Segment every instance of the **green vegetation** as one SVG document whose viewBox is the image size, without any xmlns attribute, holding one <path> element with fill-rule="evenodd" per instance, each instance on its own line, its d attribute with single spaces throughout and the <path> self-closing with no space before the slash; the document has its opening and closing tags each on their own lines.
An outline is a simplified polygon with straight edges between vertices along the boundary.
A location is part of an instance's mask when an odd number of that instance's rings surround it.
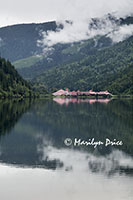
<svg viewBox="0 0 133 200">
<path fill-rule="evenodd" d="M 88 40 L 70 44 L 57 44 L 52 47 L 52 51 L 43 52 L 43 46 L 37 45 L 37 41 L 43 39 L 42 31 L 57 31 L 57 26 L 55 22 L 47 22 L 49 23 L 35 24 L 22 24 L 0 28 L 0 55 L 12 61 L 20 75 L 27 80 L 32 80 L 33 87 L 33 91 L 47 94 L 47 91 L 52 92 L 58 89 L 67 87 L 72 90 L 87 90 L 92 89 L 96 91 L 107 89 L 114 94 L 119 95 L 129 95 L 133 94 L 132 83 L 133 43 L 133 36 L 122 42 L 115 44 L 113 44 L 111 39 L 104 36 L 98 36 Z M 9 90 L 11 94 L 10 96 L 20 94 L 27 91 L 26 96 L 29 96 L 29 92 L 24 87 L 31 89 L 28 83 L 22 83 L 23 90 L 21 87 L 19 82 L 19 92 L 16 88 L 16 83 L 10 87 L 10 83 L 7 84 L 7 74 L 6 79 L 2 78 L 2 82 L 0 86 L 0 94 L 9 93 Z M 133 24 L 133 17 L 128 17 L 117 22 L 119 24 Z M 97 23 L 97 19 L 94 19 L 94 25 Z M 6 89 L 4 81 L 8 86 Z M 115 20 L 110 15 L 110 19 Z M 60 23 L 60 28 L 64 28 L 63 27 Z M 39 57 L 34 55 L 42 55 Z"/>
<path fill-rule="evenodd" d="M 14 62 L 13 61 L 13 65 L 14 65 L 16 69 L 21 69 L 30 67 L 36 63 L 37 62 L 41 60 L 42 60 L 43 57 L 41 56 L 32 56 L 27 58 L 19 60 L 18 60 Z"/>
<path fill-rule="evenodd" d="M 76 89 L 84 90 L 93 89 L 97 91 L 107 89 L 115 94 L 121 94 L 119 93 L 128 94 L 132 94 L 132 72 L 133 64 L 132 66 L 133 58 L 133 37 L 131 37 L 124 41 L 114 45 L 110 47 L 95 51 L 95 53 L 91 55 L 86 56 L 78 62 L 74 62 L 70 64 L 57 66 L 45 71 L 39 76 L 34 80 L 35 82 L 42 83 L 50 90 L 53 88 L 58 88 L 56 89 L 68 87 L 72 90 L 78 90 Z M 121 80 L 121 85 L 120 82 L 120 78 Z M 122 76 L 123 73 L 123 78 Z"/>
<path fill-rule="evenodd" d="M 32 88 L 35 93 L 35 94 L 39 94 L 39 98 L 46 98 L 44 99 L 49 98 L 47 99 L 51 98 L 50 99 L 52 98 L 52 94 L 49 93 L 47 89 L 44 85 L 45 84 L 38 83 L 34 83 L 32 86 Z"/>
<path fill-rule="evenodd" d="M 27 65 L 27 67 L 22 67 L 24 68 L 21 67 L 26 65 L 25 64 L 23 60 L 18 61 L 17 70 L 21 75 L 22 77 L 28 80 L 31 79 L 35 78 L 37 76 L 42 74 L 43 72 L 53 68 L 55 66 L 57 67 L 63 65 L 70 64 L 74 62 L 78 62 L 89 55 L 93 55 L 99 50 L 104 49 L 111 46 L 112 45 L 112 41 L 104 36 L 98 36 L 93 39 L 91 39 L 84 41 L 72 44 L 56 44 L 53 48 L 52 52 L 50 51 L 46 53 L 41 60 L 35 62 L 32 66 Z M 31 72 L 32 70 L 32 74 Z"/>
<path fill-rule="evenodd" d="M 114 94 L 119 94 L 119 95 L 123 94 L 127 94 L 131 95 L 132 94 L 133 96 L 133 64 L 130 64 L 132 65 L 128 65 L 130 66 L 128 67 L 122 72 L 117 74 L 117 76 L 112 80 L 114 81 L 108 82 L 108 84 L 105 88 L 112 92 Z"/>
<path fill-rule="evenodd" d="M 11 65 L 11 63 L 2 58 L 0 58 L 0 97 L 4 97 L 2 98 L 9 97 L 33 97 L 38 95 L 34 93 L 33 90 L 28 82 L 23 79 L 18 73 L 15 69 L 13 65 Z"/>
</svg>

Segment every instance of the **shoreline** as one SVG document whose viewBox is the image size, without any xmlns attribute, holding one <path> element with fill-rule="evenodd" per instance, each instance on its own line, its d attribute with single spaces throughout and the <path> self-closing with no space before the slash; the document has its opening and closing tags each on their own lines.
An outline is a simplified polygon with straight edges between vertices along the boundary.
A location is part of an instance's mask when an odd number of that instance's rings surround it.
<svg viewBox="0 0 133 200">
<path fill-rule="evenodd" d="M 111 96 L 106 96 L 108 97 L 100 96 L 55 96 L 57 97 L 53 96 L 51 97 L 53 98 L 64 98 L 62 99 L 69 98 L 67 99 L 71 98 L 84 99 L 133 99 L 133 95 L 113 95 Z"/>
<path fill-rule="evenodd" d="M 42 95 L 42 94 L 38 96 L 16 96 L 4 97 L 0 97 L 0 100 L 11 99 L 22 99 L 20 100 L 27 99 L 48 99 L 59 98 L 66 99 L 64 98 L 72 99 L 70 98 L 85 99 L 133 99 L 133 95 L 114 95 L 105 97 L 103 96 L 81 96 L 83 95 L 77 96 L 56 96 L 56 97 L 51 94 Z"/>
</svg>

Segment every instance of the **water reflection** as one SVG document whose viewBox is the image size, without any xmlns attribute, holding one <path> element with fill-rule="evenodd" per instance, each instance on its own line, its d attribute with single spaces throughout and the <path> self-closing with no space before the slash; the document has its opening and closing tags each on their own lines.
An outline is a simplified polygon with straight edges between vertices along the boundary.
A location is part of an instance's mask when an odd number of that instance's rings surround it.
<svg viewBox="0 0 133 200">
<path fill-rule="evenodd" d="M 33 103 L 34 100 L 29 99 L 21 100 L 17 99 L 11 100 L 5 99 L 7 100 L 0 100 L 0 136 L 3 135 L 9 131 L 10 133 L 11 128 L 15 127 L 14 126 L 22 115 L 24 113 L 30 108 Z"/>
<path fill-rule="evenodd" d="M 59 97 L 53 99 L 53 101 L 54 101 L 60 105 L 65 105 L 63 104 L 68 105 L 70 103 L 79 103 L 77 104 L 82 103 L 87 103 L 92 104 L 97 102 L 100 103 L 105 103 L 106 104 L 110 102 L 112 100 L 110 99 L 105 98 L 107 99 L 90 99 L 84 98 L 86 99 L 74 98 L 57 98 Z"/>
<path fill-rule="evenodd" d="M 80 102 L 72 103 L 61 105 L 54 101 L 39 100 L 34 102 L 28 101 L 16 101 L 0 102 L 0 118 L 1 122 L 0 127 L 0 193 L 0 199 L 5 200 L 12 199 L 29 200 L 58 199 L 82 200 L 89 197 L 95 200 L 100 197 L 100 199 L 119 200 L 131 200 L 133 195 L 132 189 L 133 181 L 133 142 L 132 101 L 127 101 L 113 100 L 107 103 L 102 103 L 98 101 L 94 104 Z M 96 148 L 92 146 L 79 146 L 75 147 L 74 145 L 66 146 L 64 142 L 65 138 L 80 138 L 86 140 L 93 138 L 103 141 L 107 138 L 114 139 L 123 140 L 123 145 L 118 147 L 110 146 L 106 147 L 101 145 Z M 9 187 L 9 193 L 5 192 Z M 98 191 L 96 193 L 96 187 Z"/>
<path fill-rule="evenodd" d="M 123 176 L 115 176 L 111 178 L 106 178 L 106 176 L 99 175 L 95 174 L 87 173 L 87 169 L 85 167 L 78 170 L 68 172 L 60 170 L 55 171 L 38 169 L 32 169 L 14 168 L 7 166 L 0 165 L 0 198 L 3 200 L 9 200 L 7 199 L 14 200 L 34 200 L 38 199 L 41 200 L 45 199 L 54 200 L 52 199 L 59 200 L 75 200 L 90 199 L 95 200 L 99 199 L 106 200 L 132 200 L 133 192 L 132 187 L 133 183 L 133 179 L 129 177 Z"/>
<path fill-rule="evenodd" d="M 69 171 L 86 171 L 86 173 L 90 173 L 92 172 L 102 174 L 108 176 L 116 174 L 127 174 L 131 175 L 133 172 L 133 158 L 127 154 L 117 149 L 113 149 L 110 153 L 104 156 L 100 154 L 101 153 L 96 150 L 95 149 L 92 153 L 86 151 L 74 149 L 66 148 L 61 148 L 61 149 L 54 147 L 50 145 L 46 146 L 47 145 L 43 145 L 42 148 L 38 148 L 38 151 L 42 153 L 42 158 L 41 156 L 42 161 L 47 159 L 49 161 L 58 160 L 59 163 L 62 163 L 62 165 L 56 167 L 61 167 L 60 170 Z"/>
<path fill-rule="evenodd" d="M 96 141 L 104 141 L 106 138 L 122 140 L 124 145 L 116 147 L 120 150 L 131 156 L 133 155 L 133 128 L 132 119 L 131 102 L 112 101 L 107 104 L 95 103 L 97 104 L 69 104 L 68 107 L 59 105 L 52 101 L 42 101 L 44 100 L 31 104 L 33 103 L 19 102 L 7 103 L 7 107 L 3 103 L 3 112 L 5 117 L 3 117 L 3 123 L 1 123 L 0 154 L 0 159 L 2 163 L 14 164 L 22 166 L 38 167 L 42 167 L 50 169 L 62 168 L 64 163 L 59 158 L 49 159 L 47 152 L 44 160 L 44 153 L 41 149 L 49 146 L 62 150 L 65 148 L 86 152 L 93 155 L 97 153 L 97 158 L 101 156 L 109 156 L 116 148 L 112 146 L 104 147 L 106 146 L 99 146 L 95 149 L 91 146 L 75 147 L 72 145 L 69 147 L 65 146 L 64 141 L 67 138 L 80 138 L 87 141 L 90 138 L 95 138 Z M 128 166 L 129 170 L 118 165 L 117 171 L 123 171 L 132 173 L 132 168 Z M 102 164 L 94 164 L 88 164 L 93 168 Z M 7 121 L 9 129 L 5 129 Z M 3 136 L 8 132 L 8 136 Z M 8 117 L 10 120 L 6 121 Z M 25 111 L 29 108 L 29 111 Z"/>
</svg>

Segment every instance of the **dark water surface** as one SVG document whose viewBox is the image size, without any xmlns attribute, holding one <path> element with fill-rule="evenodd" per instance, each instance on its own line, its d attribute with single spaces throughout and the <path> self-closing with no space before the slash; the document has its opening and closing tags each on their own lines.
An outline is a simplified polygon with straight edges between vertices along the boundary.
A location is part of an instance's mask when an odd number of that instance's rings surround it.
<svg viewBox="0 0 133 200">
<path fill-rule="evenodd" d="M 54 200 L 81 200 L 86 199 L 97 200 L 95 199 L 104 200 L 133 200 L 133 110 L 133 104 L 131 100 L 110 100 L 66 99 L 56 99 L 52 100 L 39 100 L 35 101 L 27 100 L 23 101 L 13 100 L 8 100 L 0 101 L 0 199 L 3 200 Z"/>
</svg>

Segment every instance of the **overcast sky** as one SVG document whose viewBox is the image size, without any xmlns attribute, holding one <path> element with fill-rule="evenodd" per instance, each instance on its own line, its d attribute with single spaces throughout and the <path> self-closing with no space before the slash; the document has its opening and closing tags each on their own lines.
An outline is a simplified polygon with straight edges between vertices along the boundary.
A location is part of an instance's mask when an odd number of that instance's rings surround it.
<svg viewBox="0 0 133 200">
<path fill-rule="evenodd" d="M 133 13 L 133 0 L 79 0 L 21 0 L 23 1 L 15 0 L 3 0 L 0 4 L 0 27 L 19 23 L 43 22 L 54 20 L 71 19 L 84 19 L 97 16 L 99 17 L 100 16 L 107 13 L 114 13 L 118 16 L 124 16 Z"/>
</svg>

